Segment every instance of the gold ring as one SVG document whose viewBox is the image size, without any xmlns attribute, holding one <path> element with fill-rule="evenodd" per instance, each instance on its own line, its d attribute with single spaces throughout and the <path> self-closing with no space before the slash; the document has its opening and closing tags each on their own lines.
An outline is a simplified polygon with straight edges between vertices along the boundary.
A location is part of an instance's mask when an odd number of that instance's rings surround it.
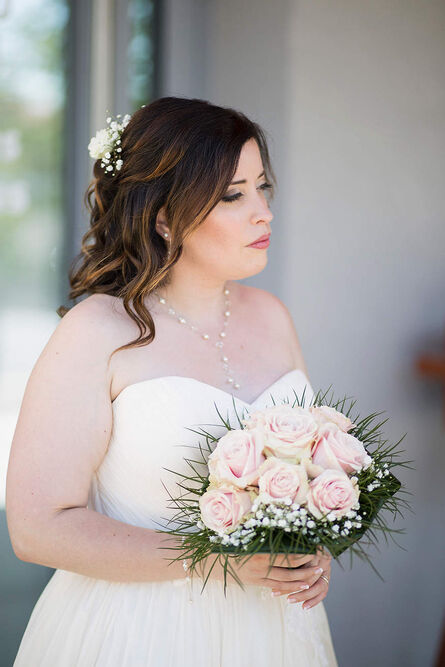
<svg viewBox="0 0 445 667">
<path fill-rule="evenodd" d="M 329 587 L 329 580 L 323 573 L 320 577 L 320 579 L 323 579 L 327 584 Z"/>
</svg>

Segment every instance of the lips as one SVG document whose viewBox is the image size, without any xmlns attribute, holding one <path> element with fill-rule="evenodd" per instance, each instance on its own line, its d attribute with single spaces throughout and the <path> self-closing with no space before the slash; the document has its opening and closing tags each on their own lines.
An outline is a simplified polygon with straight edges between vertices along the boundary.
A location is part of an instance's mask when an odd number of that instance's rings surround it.
<svg viewBox="0 0 445 667">
<path fill-rule="evenodd" d="M 254 245 L 259 243 L 264 242 L 269 240 L 271 234 L 270 233 L 268 234 L 263 235 L 250 244 L 248 245 Z"/>
</svg>

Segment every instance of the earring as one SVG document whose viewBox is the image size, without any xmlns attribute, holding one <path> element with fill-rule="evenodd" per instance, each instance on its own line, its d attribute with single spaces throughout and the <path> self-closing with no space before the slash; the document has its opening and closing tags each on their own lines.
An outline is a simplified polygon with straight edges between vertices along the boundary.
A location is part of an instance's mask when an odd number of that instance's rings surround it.
<svg viewBox="0 0 445 667">
<path fill-rule="evenodd" d="M 167 258 L 169 259 L 171 254 L 170 245 L 168 244 L 167 254 Z M 170 237 L 169 236 L 168 232 L 164 232 L 163 235 L 166 239 Z"/>
</svg>

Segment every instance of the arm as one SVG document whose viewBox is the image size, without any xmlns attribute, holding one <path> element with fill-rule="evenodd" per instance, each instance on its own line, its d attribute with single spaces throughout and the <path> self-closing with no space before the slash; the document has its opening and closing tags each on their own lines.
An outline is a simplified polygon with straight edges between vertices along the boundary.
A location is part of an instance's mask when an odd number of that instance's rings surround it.
<svg viewBox="0 0 445 667">
<path fill-rule="evenodd" d="M 107 357 L 122 341 L 116 342 L 108 316 L 109 302 L 99 296 L 84 300 L 69 311 L 59 323 L 35 364 L 26 386 L 13 439 L 7 475 L 6 508 L 9 533 L 14 552 L 22 560 L 71 571 L 92 577 L 116 581 L 157 581 L 185 577 L 181 561 L 169 565 L 168 558 L 177 556 L 178 552 L 157 548 L 174 544 L 171 538 L 151 530 L 126 524 L 87 508 L 88 494 L 92 476 L 105 456 L 112 428 L 112 412 L 110 394 L 111 374 Z"/>
</svg>

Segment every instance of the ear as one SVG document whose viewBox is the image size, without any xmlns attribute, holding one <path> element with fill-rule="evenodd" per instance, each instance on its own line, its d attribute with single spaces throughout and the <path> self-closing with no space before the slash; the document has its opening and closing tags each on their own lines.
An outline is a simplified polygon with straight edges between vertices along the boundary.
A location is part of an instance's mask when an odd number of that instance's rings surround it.
<svg viewBox="0 0 445 667">
<path fill-rule="evenodd" d="M 166 220 L 165 213 L 165 208 L 161 207 L 158 212 L 156 218 L 155 229 L 163 238 L 165 233 L 171 234 Z"/>
</svg>

